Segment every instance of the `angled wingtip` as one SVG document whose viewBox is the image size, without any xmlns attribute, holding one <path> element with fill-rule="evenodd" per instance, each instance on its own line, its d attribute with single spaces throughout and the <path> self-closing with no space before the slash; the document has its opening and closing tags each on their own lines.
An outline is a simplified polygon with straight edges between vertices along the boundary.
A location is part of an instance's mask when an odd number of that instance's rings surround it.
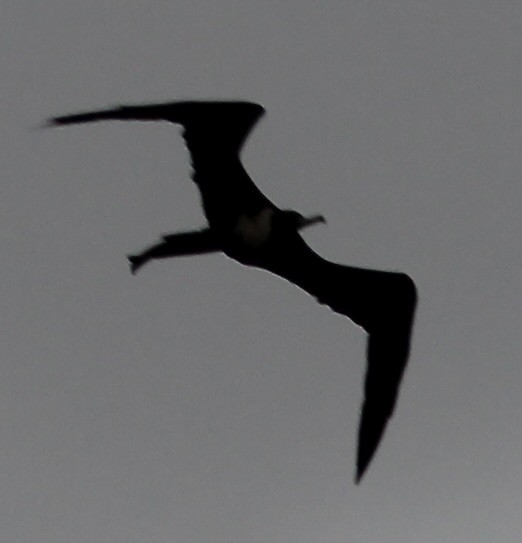
<svg viewBox="0 0 522 543">
<path fill-rule="evenodd" d="M 60 123 L 54 118 L 50 118 L 37 125 L 36 126 L 37 129 L 45 129 L 52 128 L 58 126 L 59 126 Z"/>
<path fill-rule="evenodd" d="M 135 121 L 153 121 L 164 120 L 179 124 L 184 124 L 189 120 L 196 119 L 210 121 L 215 120 L 216 111 L 224 118 L 228 118 L 231 111 L 244 116 L 246 110 L 252 119 L 252 123 L 265 112 L 264 108 L 259 104 L 251 102 L 237 101 L 179 101 L 176 102 L 136 105 L 123 105 L 101 110 L 83 112 L 50 118 L 45 125 L 50 127 L 110 120 Z"/>
<path fill-rule="evenodd" d="M 369 333 L 367 359 L 367 372 L 365 382 L 364 399 L 361 412 L 358 440 L 356 485 L 360 482 L 370 464 L 375 456 L 394 411 L 403 377 L 409 356 L 411 337 L 417 297 L 415 284 L 406 274 L 395 275 L 396 287 L 394 293 L 397 297 L 392 310 L 393 315 L 387 315 L 382 324 Z"/>
<path fill-rule="evenodd" d="M 388 339 L 374 335 L 370 335 L 369 344 L 369 363 L 365 387 L 365 398 L 362 406 L 358 436 L 357 458 L 356 467 L 357 471 L 355 483 L 359 483 L 375 456 L 394 410 L 403 373 L 407 358 L 407 350 L 400 346 L 398 350 L 394 351 L 397 346 L 393 341 L 382 341 Z M 383 364 L 389 364 L 383 368 Z M 394 354 L 399 356 L 393 357 Z"/>
<path fill-rule="evenodd" d="M 45 128 L 50 128 L 58 126 L 65 124 L 66 123 L 62 122 L 60 117 L 55 117 L 47 119 L 43 124 L 42 127 Z"/>
<path fill-rule="evenodd" d="M 47 120 L 46 126 L 51 127 L 85 123 L 89 123 L 108 120 L 130 120 L 150 117 L 159 108 L 155 106 L 153 107 L 118 106 L 113 108 L 76 113 L 52 117 Z"/>
<path fill-rule="evenodd" d="M 71 124 L 76 124 L 89 121 L 98 120 L 96 115 L 86 113 L 88 114 L 76 114 L 68 115 L 53 117 L 49 118 L 44 124 L 43 128 L 49 128 L 59 126 L 63 126 Z"/>
<path fill-rule="evenodd" d="M 78 121 L 67 121 L 67 117 L 52 117 L 47 119 L 42 122 L 32 125 L 31 128 L 33 130 L 43 130 L 69 124 L 74 124 L 72 123 Z"/>
<path fill-rule="evenodd" d="M 372 460 L 376 452 L 380 440 L 382 436 L 381 432 L 377 435 L 370 436 L 364 435 L 364 431 L 360 438 L 359 443 L 357 459 L 355 480 L 355 484 L 359 484 L 366 472 L 368 467 Z"/>
<path fill-rule="evenodd" d="M 61 116 L 59 117 L 53 117 L 49 118 L 41 124 L 40 128 L 45 128 L 43 129 L 66 125 L 75 122 L 74 120 L 68 120 L 72 117 L 76 117 L 74 116 Z"/>
</svg>

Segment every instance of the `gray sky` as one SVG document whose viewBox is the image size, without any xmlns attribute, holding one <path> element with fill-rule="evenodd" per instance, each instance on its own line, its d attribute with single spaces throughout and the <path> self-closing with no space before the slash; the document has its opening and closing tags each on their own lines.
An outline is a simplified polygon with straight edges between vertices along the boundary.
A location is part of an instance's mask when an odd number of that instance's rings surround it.
<svg viewBox="0 0 522 543">
<path fill-rule="evenodd" d="M 3 3 L 0 32 L 1 296 L 0 435 L 0 522 L 3 540 L 10 543 L 366 543 L 517 543 L 522 529 L 522 370 L 520 278 L 521 263 L 522 7 L 517 2 L 388 0 L 368 2 L 270 2 L 135 1 L 85 2 L 8 0 Z M 188 177 L 188 158 L 177 129 L 166 124 L 103 124 L 49 131 L 35 129 L 47 116 L 129 102 L 149 102 L 189 98 L 242 98 L 261 102 L 269 110 L 245 148 L 244 162 L 261 189 L 279 205 L 327 215 L 329 226 L 306 231 L 306 240 L 323 256 L 346 264 L 408 271 L 418 283 L 420 299 L 411 359 L 395 416 L 361 487 L 353 486 L 356 433 L 364 370 L 365 333 L 282 280 L 215 255 L 153 264 L 135 278 L 129 274 L 124 255 L 150 244 L 159 234 L 203 225 L 197 192 Z"/>
</svg>

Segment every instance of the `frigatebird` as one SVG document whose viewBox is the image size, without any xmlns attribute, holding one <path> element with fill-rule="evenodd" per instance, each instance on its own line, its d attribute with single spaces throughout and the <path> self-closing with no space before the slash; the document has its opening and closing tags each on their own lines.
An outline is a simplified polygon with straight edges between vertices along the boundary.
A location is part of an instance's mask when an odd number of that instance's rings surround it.
<svg viewBox="0 0 522 543">
<path fill-rule="evenodd" d="M 293 283 L 336 312 L 349 318 L 367 332 L 367 367 L 359 428 L 355 482 L 359 483 L 376 451 L 388 422 L 394 411 L 399 389 L 409 355 L 411 335 L 417 296 L 414 281 L 404 273 L 357 268 L 327 261 L 312 250 L 299 234 L 299 230 L 325 220 L 321 215 L 306 217 L 297 211 L 280 209 L 261 193 L 241 164 L 240 154 L 244 141 L 265 110 L 260 104 L 243 101 L 180 101 L 169 103 L 127 106 L 55 117 L 48 121 L 51 126 L 110 120 L 141 121 L 168 121 L 184 128 L 182 134 L 191 157 L 192 177 L 199 189 L 208 226 L 199 230 L 166 235 L 157 243 L 138 254 L 127 257 L 133 274 L 151 260 L 219 251 L 242 264 L 264 269 Z"/>
</svg>

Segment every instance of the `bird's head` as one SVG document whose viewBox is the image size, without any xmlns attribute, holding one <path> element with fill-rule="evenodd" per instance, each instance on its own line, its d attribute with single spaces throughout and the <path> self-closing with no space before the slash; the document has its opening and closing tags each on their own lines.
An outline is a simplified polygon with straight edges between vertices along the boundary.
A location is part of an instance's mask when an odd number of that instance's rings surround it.
<svg viewBox="0 0 522 543">
<path fill-rule="evenodd" d="M 324 216 L 319 214 L 314 215 L 307 217 L 296 211 L 292 210 L 283 210 L 278 218 L 280 223 L 281 224 L 287 227 L 297 229 L 295 230 L 300 230 L 318 223 L 326 224 L 326 220 Z"/>
</svg>

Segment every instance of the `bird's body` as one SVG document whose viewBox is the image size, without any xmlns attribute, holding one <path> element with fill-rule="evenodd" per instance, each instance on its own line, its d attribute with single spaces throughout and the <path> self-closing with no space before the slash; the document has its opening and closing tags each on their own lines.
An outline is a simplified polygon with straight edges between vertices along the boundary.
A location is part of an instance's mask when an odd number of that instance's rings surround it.
<svg viewBox="0 0 522 543">
<path fill-rule="evenodd" d="M 375 452 L 394 409 L 401 381 L 409 354 L 411 333 L 416 303 L 416 290 L 413 281 L 406 274 L 362 269 L 329 262 L 318 255 L 304 242 L 298 230 L 318 222 L 324 222 L 324 218 L 318 215 L 306 218 L 297 212 L 280 209 L 261 193 L 242 166 L 239 155 L 246 137 L 264 111 L 261 105 L 248 102 L 176 102 L 164 104 L 123 107 L 54 118 L 50 121 L 53 126 L 108 120 L 166 120 L 180 125 L 191 157 L 192 177 L 199 189 L 208 226 L 198 231 L 172 234 L 163 237 L 159 243 L 138 254 L 129 257 L 133 274 L 150 260 L 219 251 L 243 264 L 267 270 L 293 283 L 336 312 L 348 317 L 368 333 L 368 366 L 365 383 L 365 393 L 360 422 L 356 482 L 360 480 Z"/>
<path fill-rule="evenodd" d="M 251 216 L 242 213 L 238 216 L 234 230 L 234 234 L 246 245 L 255 248 L 260 248 L 269 240 L 274 209 L 269 207 L 265 207 L 255 215 Z"/>
</svg>

